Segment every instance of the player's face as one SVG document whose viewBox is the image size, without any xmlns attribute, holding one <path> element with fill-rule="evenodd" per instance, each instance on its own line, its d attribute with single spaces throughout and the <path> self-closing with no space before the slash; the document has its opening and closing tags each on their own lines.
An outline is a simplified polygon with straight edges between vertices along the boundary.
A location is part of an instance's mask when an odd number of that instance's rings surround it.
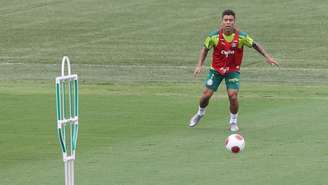
<svg viewBox="0 0 328 185">
<path fill-rule="evenodd" d="M 235 21 L 235 19 L 233 15 L 224 15 L 222 19 L 222 26 L 225 32 L 233 32 Z"/>
</svg>

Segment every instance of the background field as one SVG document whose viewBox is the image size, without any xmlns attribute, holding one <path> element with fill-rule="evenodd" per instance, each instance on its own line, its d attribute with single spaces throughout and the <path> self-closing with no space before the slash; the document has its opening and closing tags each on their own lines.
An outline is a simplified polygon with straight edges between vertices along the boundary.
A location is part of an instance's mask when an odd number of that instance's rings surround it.
<svg viewBox="0 0 328 185">
<path fill-rule="evenodd" d="M 68 55 L 73 63 L 72 69 L 80 75 L 80 130 L 76 167 L 77 185 L 97 185 L 101 184 L 118 185 L 192 185 L 233 184 L 253 185 L 270 184 L 326 185 L 328 181 L 326 176 L 328 156 L 326 133 L 328 93 L 328 58 L 326 33 L 328 29 L 328 4 L 325 0 L 263 1 L 237 1 L 135 0 L 118 1 L 106 0 L 38 0 L 22 1 L 1 1 L 0 18 L 2 25 L 0 32 L 0 185 L 64 184 L 63 164 L 56 132 L 54 79 L 59 73 L 59 66 L 62 55 Z M 224 150 L 223 141 L 227 137 L 228 105 L 224 87 L 220 88 L 207 110 L 207 115 L 196 129 L 187 128 L 187 122 L 195 111 L 206 72 L 198 78 L 191 78 L 202 42 L 208 32 L 216 29 L 218 16 L 226 8 L 233 8 L 237 13 L 238 25 L 266 47 L 269 52 L 281 63 L 280 69 L 266 65 L 257 53 L 247 48 L 241 73 L 240 110 L 239 123 L 246 140 L 246 150 L 242 154 L 232 155 Z"/>
</svg>

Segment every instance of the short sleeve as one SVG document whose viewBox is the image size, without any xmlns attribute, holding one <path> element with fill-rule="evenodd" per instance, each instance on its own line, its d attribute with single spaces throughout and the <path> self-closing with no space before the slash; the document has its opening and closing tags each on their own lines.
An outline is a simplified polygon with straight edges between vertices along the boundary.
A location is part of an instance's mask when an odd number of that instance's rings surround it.
<svg viewBox="0 0 328 185">
<path fill-rule="evenodd" d="M 213 40 L 211 36 L 210 36 L 206 37 L 206 38 L 204 42 L 204 47 L 208 49 L 211 49 L 212 48 L 214 44 Z"/>
<path fill-rule="evenodd" d="M 247 47 L 251 47 L 253 46 L 253 42 L 254 42 L 253 38 L 251 38 L 248 34 L 244 32 L 240 32 L 240 39 L 242 46 L 246 45 Z"/>
</svg>

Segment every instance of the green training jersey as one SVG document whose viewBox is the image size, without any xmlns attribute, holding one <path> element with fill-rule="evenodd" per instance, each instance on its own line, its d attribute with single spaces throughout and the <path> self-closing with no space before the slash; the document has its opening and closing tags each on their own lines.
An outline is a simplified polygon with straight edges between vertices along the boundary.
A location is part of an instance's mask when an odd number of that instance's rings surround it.
<svg viewBox="0 0 328 185">
<path fill-rule="evenodd" d="M 206 39 L 205 39 L 204 43 L 204 47 L 208 49 L 210 49 L 217 46 L 218 45 L 219 37 L 219 32 L 217 31 L 213 32 L 212 31 Z M 246 32 L 239 32 L 239 39 L 238 48 L 242 48 L 244 45 L 248 47 L 252 47 L 254 41 L 253 40 Z M 234 34 L 228 35 L 223 34 L 223 37 L 226 41 L 231 42 L 233 41 L 235 34 L 236 33 L 232 33 Z"/>
</svg>

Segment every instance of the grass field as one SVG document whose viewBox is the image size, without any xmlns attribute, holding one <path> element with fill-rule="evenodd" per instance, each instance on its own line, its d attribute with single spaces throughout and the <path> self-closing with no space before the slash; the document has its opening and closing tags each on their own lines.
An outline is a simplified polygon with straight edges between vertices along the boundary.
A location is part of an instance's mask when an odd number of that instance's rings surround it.
<svg viewBox="0 0 328 185">
<path fill-rule="evenodd" d="M 194 1 L 180 0 L 176 1 L 142 0 L 132 1 L 92 0 L 38 0 L 22 1 L 1 1 L 0 20 L 3 26 L 0 30 L 0 148 L 0 185 L 27 185 L 42 184 L 53 185 L 64 184 L 64 169 L 56 132 L 55 103 L 55 88 L 54 79 L 59 73 L 59 63 L 63 55 L 68 55 L 73 63 L 72 69 L 80 75 L 80 129 L 76 168 L 77 185 L 152 185 L 210 185 L 214 184 L 271 185 L 291 184 L 304 185 L 326 185 L 328 181 L 326 176 L 328 156 L 326 136 L 328 93 L 328 67 L 325 36 L 328 25 L 326 20 L 328 3 L 322 0 L 268 1 Z M 281 63 L 281 69 L 273 68 L 263 62 L 263 58 L 251 49 L 247 49 L 243 67 L 241 73 L 240 108 L 239 123 L 246 140 L 246 150 L 241 154 L 233 155 L 224 150 L 223 141 L 227 137 L 228 105 L 225 90 L 221 87 L 208 108 L 206 116 L 197 128 L 191 129 L 187 127 L 188 121 L 197 108 L 198 99 L 203 87 L 202 82 L 207 72 L 195 79 L 191 77 L 201 44 L 207 33 L 216 28 L 218 15 L 226 8 L 233 8 L 237 13 L 237 20 L 240 27 L 265 46 L 270 53 Z"/>
</svg>

